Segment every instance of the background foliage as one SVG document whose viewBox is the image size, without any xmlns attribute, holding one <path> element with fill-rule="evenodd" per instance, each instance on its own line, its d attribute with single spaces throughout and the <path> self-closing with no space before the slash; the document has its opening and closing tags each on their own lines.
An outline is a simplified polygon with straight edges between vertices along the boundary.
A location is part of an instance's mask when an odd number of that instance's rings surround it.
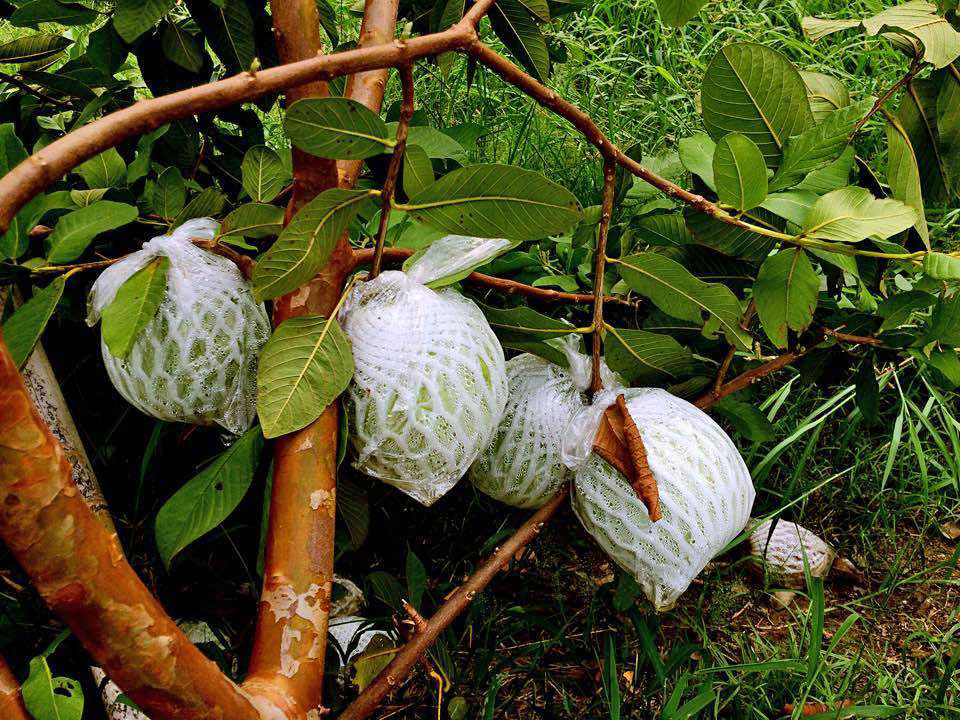
<svg viewBox="0 0 960 720">
<path fill-rule="evenodd" d="M 520 64 L 592 114 L 615 140 L 662 175 L 743 212 L 775 233 L 807 231 L 808 246 L 767 256 L 773 240 L 687 213 L 640 181 L 621 177 L 611 239 L 607 290 L 647 302 L 608 308 L 607 358 L 630 379 L 694 396 L 710 383 L 729 342 L 739 348 L 731 374 L 798 341 L 798 334 L 818 325 L 879 337 L 884 346 L 829 343 L 791 370 L 728 399 L 716 409 L 744 452 L 758 489 L 757 514 L 780 510 L 833 542 L 866 572 L 869 588 L 812 584 L 801 603 L 782 613 L 770 610 L 768 585 L 746 574 L 735 553 L 706 570 L 677 611 L 659 618 L 645 612 L 632 581 L 614 569 L 568 516 L 549 530 L 517 570 L 496 583 L 430 653 L 450 683 L 440 704 L 451 717 L 778 717 L 786 702 L 852 700 L 876 713 L 936 718 L 957 714 L 956 552 L 938 529 L 958 513 L 960 434 L 954 390 L 960 381 L 956 245 L 956 79 L 950 39 L 918 49 L 933 64 L 864 125 L 850 151 L 845 140 L 876 97 L 909 70 L 914 35 L 872 36 L 902 20 L 876 21 L 880 2 L 664 2 L 662 15 L 652 0 L 586 3 L 500 0 L 484 32 Z M 0 244 L 4 280 L 33 298 L 16 319 L 8 301 L 4 335 L 23 358 L 41 331 L 135 565 L 173 615 L 208 621 L 223 647 L 205 646 L 229 673 L 247 655 L 253 627 L 268 471 L 256 430 L 226 451 L 218 432 L 153 422 L 123 403 L 104 379 L 96 334 L 82 323 L 92 271 L 65 276 L 49 266 L 116 257 L 188 218 L 212 214 L 225 220 L 220 240 L 249 253 L 268 249 L 280 226 L 290 165 L 288 136 L 302 146 L 321 141 L 298 132 L 297 116 L 271 99 L 175 123 L 93 159 L 22 211 Z M 5 172 L 30 151 L 114 108 L 275 61 L 267 8 L 255 0 L 80 4 L 35 0 L 2 5 L 0 167 Z M 599 157 L 572 128 L 493 76 L 454 55 L 417 67 L 417 105 L 400 199 L 413 206 L 444 175 L 446 198 L 460 166 L 500 162 L 540 172 L 571 192 L 583 207 L 583 221 L 558 235 L 505 220 L 522 244 L 489 264 L 489 271 L 542 287 L 588 292 L 602 181 Z M 462 484 L 428 511 L 343 464 L 337 571 L 364 584 L 370 602 L 367 615 L 386 622 L 402 596 L 416 599 L 425 614 L 524 518 Z M 0 648 L 24 678 L 28 665 L 85 683 L 84 718 L 99 717 L 81 651 L 71 639 L 52 643 L 60 629 L 13 565 L 4 561 L 0 589 Z M 390 84 L 384 117 L 363 118 L 369 133 L 388 142 L 350 148 L 368 162 L 361 190 L 380 188 L 398 115 L 399 88 Z M 311 276 L 320 256 L 311 249 L 304 269 L 262 259 L 255 286 L 263 298 L 275 297 Z M 377 226 L 376 205 L 360 192 L 340 197 L 356 243 L 370 245 Z M 403 2 L 413 33 L 452 24 L 463 3 Z M 358 29 L 356 7 L 319 1 L 330 46 L 347 47 Z M 444 230 L 394 211 L 389 240 L 399 246 L 422 248 Z M 437 689 L 423 676 L 396 699 L 401 716 L 422 717 L 438 705 Z M 936 249 L 916 262 L 836 254 L 838 240 L 881 255 Z M 536 305 L 539 313 L 589 326 L 589 307 Z M 315 220 L 286 236 L 295 252 L 306 237 L 332 246 L 336 227 L 314 239 Z M 463 289 L 511 319 L 516 303 L 467 285 Z M 775 84 L 784 87 L 765 123 L 753 103 Z M 748 295 L 759 310 L 751 339 L 738 325 Z M 112 326 L 119 353 L 137 326 Z M 840 24 L 800 25 L 810 15 L 851 21 Z M 762 68 L 740 91 L 728 82 Z M 346 694 L 331 678 L 330 703 Z M 505 346 L 532 340 L 506 333 Z M 724 110 L 739 102 L 736 123 Z M 38 222 L 53 232 L 29 234 Z"/>
</svg>

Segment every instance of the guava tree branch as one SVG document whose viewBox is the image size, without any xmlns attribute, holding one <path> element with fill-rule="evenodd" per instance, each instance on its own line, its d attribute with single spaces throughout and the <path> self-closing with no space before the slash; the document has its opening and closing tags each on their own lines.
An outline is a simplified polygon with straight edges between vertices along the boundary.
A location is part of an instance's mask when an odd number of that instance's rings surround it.
<svg viewBox="0 0 960 720">
<path fill-rule="evenodd" d="M 25 707 L 22 700 L 20 685 L 8 666 L 4 658 L 0 655 L 0 716 L 6 720 L 32 720 Z"/>
<path fill-rule="evenodd" d="M 468 282 L 485 286 L 505 294 L 520 295 L 538 300 L 580 303 L 594 303 L 593 294 L 564 292 L 530 285 L 477 272 L 473 272 L 464 279 Z M 383 253 L 383 261 L 401 262 L 415 253 L 407 248 L 385 247 Z M 355 267 L 372 262 L 375 252 L 374 248 L 363 248 L 353 252 L 353 262 Z M 640 306 L 640 301 L 612 295 L 604 295 L 604 304 L 615 304 L 634 309 Z"/>
<path fill-rule="evenodd" d="M 603 175 L 604 179 L 600 219 L 594 261 L 594 277 L 591 372 L 590 393 L 597 393 L 602 387 L 601 370 L 602 342 L 603 332 L 605 327 L 603 313 L 604 296 L 603 292 L 608 232 L 613 209 L 616 164 L 612 156 L 604 156 Z"/>
<path fill-rule="evenodd" d="M 506 541 L 459 587 L 449 595 L 441 607 L 425 624 L 418 628 L 411 641 L 404 645 L 390 663 L 345 711 L 339 715 L 339 720 L 358 720 L 369 717 L 387 694 L 399 686 L 444 629 L 469 606 L 478 593 L 482 591 L 500 571 L 505 570 L 516 555 L 539 534 L 547 521 L 564 505 L 569 493 L 569 487 L 565 486 L 552 499 L 532 516 Z"/>
<path fill-rule="evenodd" d="M 411 66 L 402 66 L 398 69 L 402 85 L 402 104 L 396 137 L 396 143 L 389 164 L 381 195 L 381 207 L 377 239 L 369 278 L 374 279 L 379 275 L 394 195 L 403 161 L 410 122 L 414 113 L 414 82 Z"/>
<path fill-rule="evenodd" d="M 914 58 L 908 71 L 877 97 L 873 105 L 867 113 L 856 123 L 851 134 L 851 137 L 855 136 L 865 125 L 871 117 L 881 110 L 884 106 L 893 96 L 897 92 L 911 81 L 922 68 L 924 63 L 922 57 L 918 56 Z"/>
<path fill-rule="evenodd" d="M 115 534 L 108 531 L 86 503 L 71 476 L 71 464 L 37 412 L 5 344 L 0 342 L 0 536 L 51 609 L 69 625 L 91 656 L 121 685 L 130 697 L 156 720 L 221 720 L 224 716 L 241 720 L 262 720 L 257 708 L 178 629 L 127 562 Z"/>
<path fill-rule="evenodd" d="M 321 707 L 333 574 L 334 554 L 338 405 L 334 403 L 306 428 L 277 439 L 274 444 L 274 467 L 263 586 L 255 637 L 245 689 L 257 696 L 266 698 L 284 710 L 287 720 L 301 719 Z M 348 237 L 342 237 L 327 263 L 312 281 L 274 303 L 274 325 L 304 313 L 329 314 L 339 299 L 351 254 Z M 282 62 L 289 63 L 316 57 L 322 50 L 315 0 L 273 0 L 271 7 L 278 53 Z M 338 186 L 337 162 L 293 150 L 293 189 L 287 209 L 286 222 L 322 191 Z M 287 101 L 328 95 L 325 82 L 316 81 L 287 90 Z"/>
</svg>

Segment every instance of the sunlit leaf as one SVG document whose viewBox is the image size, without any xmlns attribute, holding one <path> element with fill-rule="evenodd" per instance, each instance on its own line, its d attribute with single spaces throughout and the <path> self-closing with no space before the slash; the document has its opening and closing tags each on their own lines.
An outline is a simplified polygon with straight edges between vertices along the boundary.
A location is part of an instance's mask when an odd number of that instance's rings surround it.
<svg viewBox="0 0 960 720">
<path fill-rule="evenodd" d="M 768 185 L 764 158 L 755 144 L 743 134 L 733 132 L 724 136 L 718 141 L 713 159 L 713 173 L 720 202 L 742 212 L 756 207 L 766 198 Z"/>
<path fill-rule="evenodd" d="M 284 127 L 293 144 L 300 149 L 315 156 L 342 159 L 361 159 L 375 156 L 388 151 L 393 145 L 387 126 L 378 115 L 359 102 L 345 98 L 330 97 L 326 98 L 307 98 L 293 103 L 288 109 L 284 117 Z"/>
<path fill-rule="evenodd" d="M 113 17 L 113 24 L 119 36 L 128 44 L 133 42 L 141 35 L 151 29 L 171 10 L 174 4 L 174 0 L 117 0 Z"/>
<path fill-rule="evenodd" d="M 72 40 L 61 35 L 45 34 L 39 33 L 19 38 L 0 44 L 0 62 L 7 64 L 19 64 L 35 62 L 47 59 L 62 52 L 74 42 Z"/>
<path fill-rule="evenodd" d="M 674 27 L 680 27 L 697 15 L 703 7 L 707 4 L 708 0 L 657 0 L 657 4 L 662 21 L 666 25 Z"/>
<path fill-rule="evenodd" d="M 25 707 L 33 718 L 48 720 L 81 720 L 83 713 L 84 699 L 82 687 L 76 680 L 64 677 L 53 677 L 45 656 L 42 655 L 31 659 L 29 675 L 22 687 L 22 696 Z"/>
<path fill-rule="evenodd" d="M 112 354 L 122 360 L 128 356 L 136 340 L 155 315 L 166 293 L 166 278 L 170 263 L 169 258 L 160 256 L 128 278 L 118 289 L 114 298 L 103 310 L 101 331 L 103 340 Z"/>
<path fill-rule="evenodd" d="M 138 214 L 137 209 L 131 205 L 110 201 L 98 201 L 87 207 L 68 213 L 59 219 L 49 239 L 51 248 L 47 260 L 52 263 L 64 263 L 73 261 L 82 254 L 97 235 L 118 228 L 135 220 Z"/>
<path fill-rule="evenodd" d="M 815 121 L 819 122 L 835 110 L 849 105 L 850 101 L 849 91 L 841 81 L 829 75 L 818 72 L 801 70 L 800 74 L 807 89 L 809 103 Z"/>
<path fill-rule="evenodd" d="M 866 188 L 849 187 L 833 191 L 821 197 L 811 210 L 802 229 L 805 236 L 838 242 L 858 242 L 872 235 L 887 238 L 912 226 L 917 220 L 917 210 L 896 200 L 874 198 Z"/>
<path fill-rule="evenodd" d="M 237 236 L 252 238 L 260 238 L 278 235 L 283 227 L 284 209 L 273 205 L 258 203 L 247 203 L 234 210 L 225 217 L 218 234 L 223 237 Z"/>
<path fill-rule="evenodd" d="M 22 367 L 27 360 L 53 314 L 62 296 L 65 284 L 63 275 L 56 278 L 46 287 L 35 292 L 32 297 L 3 322 L 3 338 L 17 367 Z"/>
<path fill-rule="evenodd" d="M 267 146 L 259 145 L 251 148 L 245 153 L 241 167 L 243 188 L 255 202 L 268 202 L 274 199 L 283 188 L 289 178 L 289 174 L 285 168 L 278 154 Z"/>
<path fill-rule="evenodd" d="M 272 438 L 298 430 L 315 420 L 331 402 L 345 390 L 353 375 L 354 365 L 350 342 L 336 320 L 314 315 L 305 315 L 285 320 L 275 331 L 262 350 L 258 368 L 258 387 L 257 408 L 265 437 Z"/>
</svg>

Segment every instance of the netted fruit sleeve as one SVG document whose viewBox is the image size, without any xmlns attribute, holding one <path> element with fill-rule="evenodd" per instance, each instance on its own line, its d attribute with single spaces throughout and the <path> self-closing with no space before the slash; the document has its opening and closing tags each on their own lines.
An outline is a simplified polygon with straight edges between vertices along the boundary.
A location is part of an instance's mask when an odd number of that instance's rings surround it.
<svg viewBox="0 0 960 720">
<path fill-rule="evenodd" d="M 477 305 L 452 288 L 432 289 L 426 285 L 462 277 L 469 269 L 512 246 L 509 241 L 450 236 L 437 240 L 404 271 L 389 271 L 354 287 L 339 317 L 351 341 L 356 371 L 345 397 L 356 469 L 397 487 L 424 505 L 431 505 L 455 485 L 488 442 L 503 413 L 508 390 L 503 349 Z"/>
<path fill-rule="evenodd" d="M 193 239 L 212 240 L 219 224 L 208 217 L 187 221 L 170 234 L 150 239 L 143 247 L 106 269 L 93 285 L 88 297 L 88 325 L 96 324 L 105 308 L 112 302 L 123 283 L 158 256 L 169 257 L 165 294 L 157 311 L 135 341 L 129 354 L 123 359 L 114 356 L 104 341 L 100 342 L 103 360 L 112 384 L 125 399 L 141 411 L 161 420 L 219 426 L 237 435 L 249 429 L 256 412 L 256 370 L 259 351 L 270 335 L 270 323 L 263 305 L 255 302 L 249 283 L 231 261 L 195 246 Z"/>
</svg>

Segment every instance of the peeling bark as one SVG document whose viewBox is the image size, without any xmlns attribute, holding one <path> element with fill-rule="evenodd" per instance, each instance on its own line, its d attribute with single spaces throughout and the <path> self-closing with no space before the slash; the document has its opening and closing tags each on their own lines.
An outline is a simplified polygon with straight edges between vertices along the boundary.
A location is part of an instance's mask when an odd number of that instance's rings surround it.
<svg viewBox="0 0 960 720">
<path fill-rule="evenodd" d="M 0 341 L 0 535 L 51 609 L 66 622 L 97 663 L 110 673 L 137 703 L 158 720 L 257 720 L 258 713 L 248 699 L 184 637 L 127 563 L 115 533 L 108 531 L 88 506 L 73 480 L 70 462 L 36 410 L 5 344 Z"/>
<path fill-rule="evenodd" d="M 0 717 L 4 720 L 32 720 L 27 712 L 21 697 L 20 685 L 11 671 L 3 657 L 0 655 Z"/>
</svg>

